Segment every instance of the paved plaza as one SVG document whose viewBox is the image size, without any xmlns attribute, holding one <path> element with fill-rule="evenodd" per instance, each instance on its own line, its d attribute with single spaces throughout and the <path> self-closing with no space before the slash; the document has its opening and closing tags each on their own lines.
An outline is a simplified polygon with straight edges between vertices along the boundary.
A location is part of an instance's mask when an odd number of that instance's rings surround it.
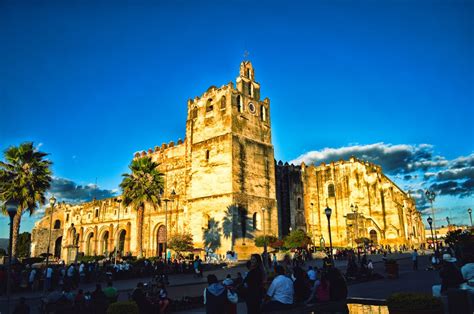
<svg viewBox="0 0 474 314">
<path fill-rule="evenodd" d="M 398 259 L 400 270 L 400 275 L 398 279 L 382 279 L 369 282 L 359 283 L 349 285 L 349 298 L 362 298 L 385 299 L 392 293 L 404 291 L 421 292 L 430 293 L 432 284 L 439 283 L 439 277 L 437 271 L 426 271 L 425 269 L 428 263 L 428 256 L 420 256 L 419 261 L 419 271 L 413 271 L 410 254 L 393 254 L 388 257 Z M 198 296 L 202 294 L 204 289 L 207 285 L 206 276 L 209 273 L 214 273 L 220 279 L 224 279 L 229 274 L 234 278 L 238 272 L 245 272 L 246 268 L 242 265 L 238 265 L 233 267 L 218 269 L 211 272 L 204 272 L 204 278 L 194 278 L 192 274 L 169 275 L 170 284 L 168 290 L 170 299 L 180 299 L 184 296 Z M 139 281 L 149 282 L 151 277 L 126 280 L 115 281 L 114 285 L 120 292 L 119 300 L 127 300 L 129 295 Z M 39 302 L 42 292 L 34 293 L 29 292 L 14 294 L 11 299 L 11 303 L 16 304 L 21 296 L 27 299 L 33 313 L 37 313 Z M 373 255 L 368 257 L 374 261 L 374 268 L 377 273 L 384 274 L 384 266 L 381 255 Z M 7 299 L 3 295 L 0 299 L 0 309 L 1 313 L 6 313 Z M 95 283 L 83 284 L 80 287 L 85 290 L 93 291 L 95 287 Z M 347 261 L 336 261 L 336 266 L 343 271 L 345 271 Z M 322 267 L 322 260 L 314 260 L 309 264 Z M 245 308 L 244 304 L 239 304 L 239 314 L 241 308 L 245 314 Z M 203 312 L 203 308 L 192 311 L 195 313 Z"/>
</svg>

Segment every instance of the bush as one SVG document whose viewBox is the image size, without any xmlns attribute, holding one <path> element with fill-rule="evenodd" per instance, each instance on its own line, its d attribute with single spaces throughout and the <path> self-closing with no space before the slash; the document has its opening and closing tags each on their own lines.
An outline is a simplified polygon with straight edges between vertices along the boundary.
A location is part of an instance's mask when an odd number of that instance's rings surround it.
<svg viewBox="0 0 474 314">
<path fill-rule="evenodd" d="M 266 241 L 267 246 L 271 246 L 270 245 L 278 240 L 275 236 L 271 235 L 266 235 L 268 236 L 259 236 L 254 239 L 255 245 L 258 247 L 263 247 Z"/>
<path fill-rule="evenodd" d="M 113 303 L 109 305 L 107 310 L 107 314 L 138 314 L 139 312 L 138 306 L 137 306 L 135 302 L 125 301 L 121 301 L 123 302 L 119 302 Z"/>
<path fill-rule="evenodd" d="M 431 313 L 442 313 L 443 307 L 442 303 L 440 299 L 426 294 L 408 293 L 395 293 L 390 296 L 387 300 L 387 305 L 390 312 L 391 313 L 399 312 L 414 313 L 418 311 L 425 311 Z"/>
</svg>

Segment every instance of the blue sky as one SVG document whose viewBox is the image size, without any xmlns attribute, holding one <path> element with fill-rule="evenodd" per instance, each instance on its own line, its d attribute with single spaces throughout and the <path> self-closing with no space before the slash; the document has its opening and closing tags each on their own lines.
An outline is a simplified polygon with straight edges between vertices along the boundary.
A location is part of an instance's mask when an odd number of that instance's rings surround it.
<svg viewBox="0 0 474 314">
<path fill-rule="evenodd" d="M 355 152 L 359 157 L 381 163 L 388 175 L 419 198 L 422 211 L 426 205 L 419 196 L 423 189 L 434 186 L 441 195 L 437 201 L 440 222 L 448 215 L 457 223 L 467 222 L 466 208 L 473 206 L 472 196 L 474 177 L 474 57 L 474 2 L 470 1 L 240 1 L 139 1 L 132 4 L 126 2 L 62 1 L 3 1 L 0 5 L 0 94 L 0 149 L 26 141 L 34 141 L 54 161 L 55 193 L 66 200 L 79 201 L 94 195 L 104 197 L 114 194 L 134 152 L 184 137 L 187 99 L 200 95 L 211 85 L 220 86 L 236 79 L 244 51 L 248 50 L 264 97 L 271 98 L 271 114 L 276 158 L 287 161 L 317 162 Z M 34 219 L 25 219 L 24 230 L 31 229 Z M 400 160 L 412 165 L 410 169 L 400 166 Z M 5 237 L 8 230 L 1 228 L 0 237 Z"/>
</svg>

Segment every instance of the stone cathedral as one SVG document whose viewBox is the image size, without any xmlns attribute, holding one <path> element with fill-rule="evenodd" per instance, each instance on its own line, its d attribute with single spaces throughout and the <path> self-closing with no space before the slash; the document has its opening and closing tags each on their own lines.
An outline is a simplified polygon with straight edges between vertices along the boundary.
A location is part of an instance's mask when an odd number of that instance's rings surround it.
<svg viewBox="0 0 474 314">
<path fill-rule="evenodd" d="M 330 242 L 324 208 L 332 207 L 331 228 L 334 246 L 353 246 L 356 238 L 366 237 L 378 244 L 418 245 L 424 242 L 424 229 L 421 218 L 412 199 L 383 174 L 379 166 L 352 158 L 348 161 L 339 161 L 318 166 L 290 165 L 275 161 L 271 133 L 270 102 L 269 98 L 261 99 L 259 83 L 255 81 L 254 68 L 248 60 L 240 64 L 240 72 L 235 84 L 231 82 L 219 88 L 212 86 L 201 96 L 188 100 L 185 140 L 172 141 L 135 154 L 134 159 L 149 156 L 159 164 L 159 169 L 164 175 L 164 188 L 161 204 L 146 204 L 142 231 L 144 256 L 162 256 L 168 240 L 175 234 L 186 232 L 192 234 L 196 252 L 205 247 L 205 235 L 211 233 L 217 234 L 219 244 L 216 252 L 222 254 L 232 249 L 242 259 L 262 250 L 255 247 L 252 239 L 263 234 L 283 237 L 292 229 L 302 229 L 310 234 L 316 246 Z M 71 262 L 78 254 L 91 255 L 108 255 L 116 250 L 121 254 L 137 254 L 136 210 L 122 206 L 119 197 L 93 201 L 76 205 L 60 203 L 53 210 L 47 209 L 43 218 L 36 223 L 32 233 L 32 255 L 36 256 L 46 252 L 50 226 L 52 227 L 51 252 L 57 257 Z"/>
</svg>

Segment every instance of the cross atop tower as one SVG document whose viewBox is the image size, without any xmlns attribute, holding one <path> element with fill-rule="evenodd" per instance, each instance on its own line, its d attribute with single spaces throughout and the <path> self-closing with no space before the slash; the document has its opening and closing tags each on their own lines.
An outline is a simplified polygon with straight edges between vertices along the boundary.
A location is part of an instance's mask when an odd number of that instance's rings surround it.
<svg viewBox="0 0 474 314">
<path fill-rule="evenodd" d="M 245 61 L 246 58 L 247 59 L 250 53 L 246 50 L 245 49 L 243 56 Z"/>
</svg>

